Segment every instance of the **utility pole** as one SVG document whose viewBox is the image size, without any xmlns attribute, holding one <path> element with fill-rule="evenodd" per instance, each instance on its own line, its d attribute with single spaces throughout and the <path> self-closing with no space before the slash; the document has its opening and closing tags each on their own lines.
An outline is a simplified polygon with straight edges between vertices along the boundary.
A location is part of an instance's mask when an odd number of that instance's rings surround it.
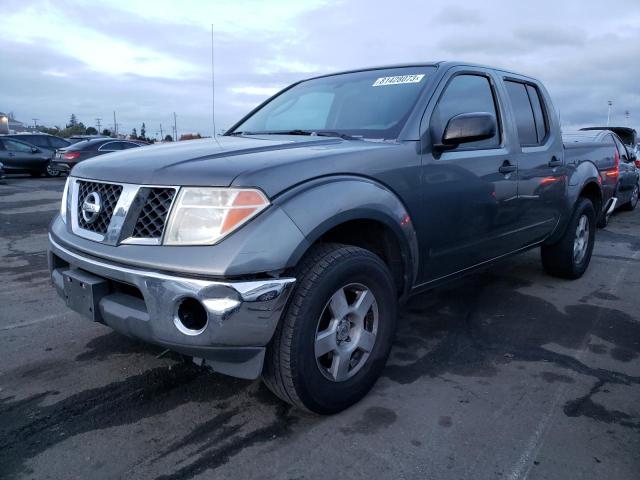
<svg viewBox="0 0 640 480">
<path fill-rule="evenodd" d="M 160 122 L 160 139 L 161 141 L 164 140 L 163 131 L 162 125 Z"/>
<path fill-rule="evenodd" d="M 176 114 L 177 113 L 173 112 L 174 122 L 174 141 L 178 141 L 177 121 L 177 119 Z"/>
<path fill-rule="evenodd" d="M 95 120 L 96 122 L 98 133 L 99 135 L 101 131 L 101 118 L 96 118 Z"/>
<path fill-rule="evenodd" d="M 33 120 L 34 124 L 34 128 L 37 129 L 37 121 L 40 119 L 36 118 L 31 119 Z"/>
<path fill-rule="evenodd" d="M 116 119 L 116 113 L 117 112 L 113 111 L 113 118 L 114 128 L 115 138 L 118 138 L 118 125 Z"/>
<path fill-rule="evenodd" d="M 215 93 L 214 70 L 214 26 L 215 25 L 211 24 L 211 77 L 212 99 L 212 114 L 213 132 L 213 136 L 215 140 L 217 135 L 216 129 L 215 118 Z"/>
<path fill-rule="evenodd" d="M 629 127 L 630 123 L 629 121 L 630 117 L 630 113 L 629 110 L 626 110 L 625 113 L 626 123 Z"/>
<path fill-rule="evenodd" d="M 607 127 L 608 127 L 610 123 L 610 119 L 612 106 L 612 102 L 610 99 L 608 102 L 608 110 L 607 123 Z"/>
</svg>

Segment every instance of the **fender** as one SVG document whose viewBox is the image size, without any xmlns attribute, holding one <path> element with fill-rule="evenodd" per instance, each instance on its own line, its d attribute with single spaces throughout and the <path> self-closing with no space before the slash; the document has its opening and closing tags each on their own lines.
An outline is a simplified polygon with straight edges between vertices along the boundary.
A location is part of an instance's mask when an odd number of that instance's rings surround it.
<svg viewBox="0 0 640 480">
<path fill-rule="evenodd" d="M 297 186 L 278 197 L 274 202 L 287 214 L 305 236 L 305 240 L 292 253 L 287 263 L 291 266 L 296 265 L 310 245 L 335 226 L 353 220 L 373 220 L 381 222 L 393 232 L 401 250 L 405 275 L 405 290 L 414 285 L 417 277 L 419 258 L 417 236 L 408 210 L 396 194 L 381 183 L 365 177 L 341 175 L 318 178 Z"/>
<path fill-rule="evenodd" d="M 601 210 L 608 200 L 603 193 L 600 174 L 595 164 L 590 161 L 583 161 L 567 169 L 567 193 L 565 201 L 565 205 L 561 214 L 557 225 L 553 233 L 549 236 L 545 242 L 547 244 L 553 244 L 561 238 L 565 231 L 574 209 L 576 203 L 582 191 L 589 185 L 593 184 L 599 192 L 602 202 L 600 210 Z M 600 212 L 595 212 L 598 216 Z"/>
</svg>

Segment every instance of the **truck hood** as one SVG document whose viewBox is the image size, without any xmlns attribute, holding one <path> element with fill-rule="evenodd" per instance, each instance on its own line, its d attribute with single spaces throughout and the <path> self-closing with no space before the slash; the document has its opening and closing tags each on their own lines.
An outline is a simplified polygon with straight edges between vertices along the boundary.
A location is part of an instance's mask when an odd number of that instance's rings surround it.
<svg viewBox="0 0 640 480">
<path fill-rule="evenodd" d="M 394 143 L 353 140 L 346 140 L 331 137 L 267 135 L 246 137 L 220 137 L 216 140 L 212 139 L 194 140 L 136 148 L 92 158 L 81 162 L 73 168 L 72 176 L 97 180 L 150 185 L 203 186 L 250 186 L 262 188 L 269 196 L 309 178 L 333 173 L 352 172 L 351 168 L 336 161 L 337 157 L 353 157 L 353 153 L 365 149 L 390 148 Z"/>
</svg>

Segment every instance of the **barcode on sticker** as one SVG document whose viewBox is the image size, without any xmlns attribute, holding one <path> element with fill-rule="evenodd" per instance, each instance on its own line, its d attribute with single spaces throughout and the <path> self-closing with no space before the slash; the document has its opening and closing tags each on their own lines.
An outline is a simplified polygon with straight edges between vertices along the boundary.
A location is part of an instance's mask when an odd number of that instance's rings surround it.
<svg viewBox="0 0 640 480">
<path fill-rule="evenodd" d="M 412 75 L 393 76 L 387 77 L 381 77 L 375 80 L 372 86 L 376 87 L 379 86 L 395 85 L 402 84 L 418 83 L 422 80 L 425 75 L 423 74 L 416 74 Z"/>
</svg>

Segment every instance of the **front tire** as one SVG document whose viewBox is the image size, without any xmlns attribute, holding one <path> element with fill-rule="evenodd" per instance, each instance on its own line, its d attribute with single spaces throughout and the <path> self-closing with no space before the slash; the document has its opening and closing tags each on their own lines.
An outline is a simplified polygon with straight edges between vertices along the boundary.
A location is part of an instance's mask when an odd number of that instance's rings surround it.
<svg viewBox="0 0 640 480">
<path fill-rule="evenodd" d="M 569 279 L 576 279 L 582 276 L 590 263 L 595 237 L 595 228 L 596 214 L 592 202 L 588 199 L 583 197 L 578 200 L 571 218 L 564 234 L 559 241 L 552 245 L 542 245 L 541 250 L 541 258 L 543 266 L 546 272 L 557 277 Z"/>
<path fill-rule="evenodd" d="M 382 372 L 391 348 L 396 326 L 397 304 L 396 289 L 389 269 L 378 256 L 361 248 L 336 244 L 320 244 L 312 248 L 296 269 L 297 284 L 287 309 L 267 350 L 262 378 L 269 389 L 284 401 L 315 413 L 328 414 L 339 412 L 360 400 L 372 387 Z"/>
</svg>

